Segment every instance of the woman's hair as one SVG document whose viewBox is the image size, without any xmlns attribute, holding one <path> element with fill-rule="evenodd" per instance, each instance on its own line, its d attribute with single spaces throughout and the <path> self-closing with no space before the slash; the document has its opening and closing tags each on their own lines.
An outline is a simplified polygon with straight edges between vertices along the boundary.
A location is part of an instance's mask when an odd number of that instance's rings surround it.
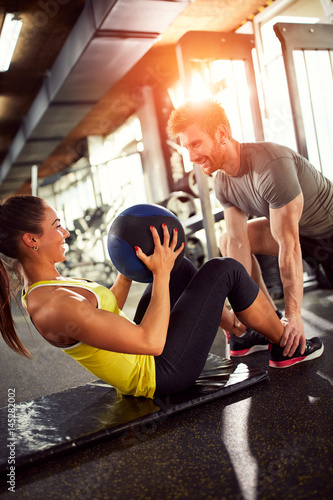
<svg viewBox="0 0 333 500">
<path fill-rule="evenodd" d="M 188 101 L 180 107 L 172 111 L 168 121 L 167 130 L 169 137 L 173 139 L 176 139 L 178 135 L 186 130 L 191 125 L 196 124 L 205 132 L 214 138 L 219 125 L 224 125 L 227 130 L 228 138 L 231 138 L 231 129 L 229 121 L 224 109 L 219 103 L 213 100 L 206 100 L 197 102 L 193 101 Z"/>
<path fill-rule="evenodd" d="M 31 356 L 29 352 L 22 344 L 15 331 L 13 319 L 11 311 L 11 300 L 12 296 L 16 301 L 16 296 L 21 280 L 21 276 L 18 263 L 22 255 L 21 247 L 22 236 L 26 233 L 32 233 L 38 235 L 43 235 L 42 224 L 45 214 L 46 202 L 40 198 L 32 196 L 26 196 L 14 195 L 0 203 L 0 253 L 11 259 L 15 259 L 11 267 L 17 279 L 17 285 L 15 289 L 13 278 L 13 273 L 8 273 L 7 269 L 8 263 L 0 257 L 0 329 L 2 337 L 9 347 L 18 353 L 27 357 Z"/>
</svg>

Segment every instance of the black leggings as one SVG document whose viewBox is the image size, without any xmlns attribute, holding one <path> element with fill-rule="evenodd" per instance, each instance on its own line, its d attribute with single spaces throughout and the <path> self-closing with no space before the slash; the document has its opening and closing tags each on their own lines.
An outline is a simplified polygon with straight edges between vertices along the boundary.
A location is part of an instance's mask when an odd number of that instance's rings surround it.
<svg viewBox="0 0 333 500">
<path fill-rule="evenodd" d="M 198 272 L 191 262 L 184 258 L 179 268 L 171 274 L 170 285 L 171 315 L 165 347 L 161 355 L 155 357 L 156 385 L 155 397 L 163 396 L 180 391 L 192 385 L 201 373 L 218 329 L 225 300 L 227 296 L 234 311 L 242 311 L 249 307 L 257 297 L 259 289 L 257 285 L 250 277 L 243 266 L 232 258 L 215 258 L 206 262 Z M 146 289 L 139 303 L 134 320 L 138 324 L 142 319 L 150 300 L 152 285 L 150 284 Z"/>
</svg>

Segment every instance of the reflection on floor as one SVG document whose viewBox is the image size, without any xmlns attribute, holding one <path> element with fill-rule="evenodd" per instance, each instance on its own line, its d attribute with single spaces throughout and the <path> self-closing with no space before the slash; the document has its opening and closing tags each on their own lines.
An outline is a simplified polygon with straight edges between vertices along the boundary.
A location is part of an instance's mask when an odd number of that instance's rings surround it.
<svg viewBox="0 0 333 500">
<path fill-rule="evenodd" d="M 283 497 L 287 499 L 331 499 L 333 489 L 333 387 L 332 339 L 333 321 L 333 290 L 312 290 L 305 293 L 303 304 L 303 316 L 307 338 L 318 335 L 325 343 L 325 351 L 320 359 L 282 370 L 268 368 L 268 352 L 260 352 L 236 361 L 268 371 L 270 380 L 218 400 L 133 430 L 128 430 L 118 437 L 69 454 L 61 459 L 54 459 L 17 473 L 14 484 L 19 498 L 84 499 L 157 499 L 273 499 Z M 35 355 L 33 362 L 13 354 L 1 341 L 0 354 L 1 407 L 7 405 L 8 389 L 15 389 L 16 403 L 86 383 L 94 378 L 69 358 L 47 344 L 25 322 L 17 312 L 15 316 L 25 344 Z M 211 352 L 224 356 L 226 352 L 225 339 L 219 330 Z M 0 492 L 2 499 L 10 494 L 9 485 L 4 480 Z"/>
</svg>

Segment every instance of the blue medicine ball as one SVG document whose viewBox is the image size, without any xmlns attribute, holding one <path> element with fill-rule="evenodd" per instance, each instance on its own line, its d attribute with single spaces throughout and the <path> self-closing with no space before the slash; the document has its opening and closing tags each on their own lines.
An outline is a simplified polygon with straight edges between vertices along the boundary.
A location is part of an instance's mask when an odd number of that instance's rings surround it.
<svg viewBox="0 0 333 500">
<path fill-rule="evenodd" d="M 185 240 L 185 236 L 184 229 L 180 221 L 170 210 L 155 204 L 138 204 L 126 209 L 118 215 L 111 225 L 108 235 L 108 251 L 111 259 L 114 265 L 119 272 L 128 278 L 138 282 L 148 283 L 153 281 L 153 277 L 151 272 L 136 255 L 135 246 L 139 246 L 146 255 L 151 255 L 154 251 L 154 244 L 150 228 L 151 224 L 156 228 L 163 243 L 163 234 L 162 223 L 167 225 L 171 238 L 173 229 L 177 228 L 178 234 L 177 249 Z M 184 249 L 176 260 L 172 272 L 179 266 L 184 255 Z"/>
</svg>

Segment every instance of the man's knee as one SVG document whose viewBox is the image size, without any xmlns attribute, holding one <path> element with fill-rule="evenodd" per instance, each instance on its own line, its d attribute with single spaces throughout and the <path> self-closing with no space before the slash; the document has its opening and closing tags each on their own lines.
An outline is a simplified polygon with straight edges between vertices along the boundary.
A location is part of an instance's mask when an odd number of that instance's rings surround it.
<svg viewBox="0 0 333 500">
<path fill-rule="evenodd" d="M 258 218 L 256 219 L 251 219 L 247 224 L 247 232 L 252 254 L 278 255 L 279 249 L 278 244 L 273 237 L 270 229 L 270 225 L 269 221 L 265 218 Z"/>
</svg>

